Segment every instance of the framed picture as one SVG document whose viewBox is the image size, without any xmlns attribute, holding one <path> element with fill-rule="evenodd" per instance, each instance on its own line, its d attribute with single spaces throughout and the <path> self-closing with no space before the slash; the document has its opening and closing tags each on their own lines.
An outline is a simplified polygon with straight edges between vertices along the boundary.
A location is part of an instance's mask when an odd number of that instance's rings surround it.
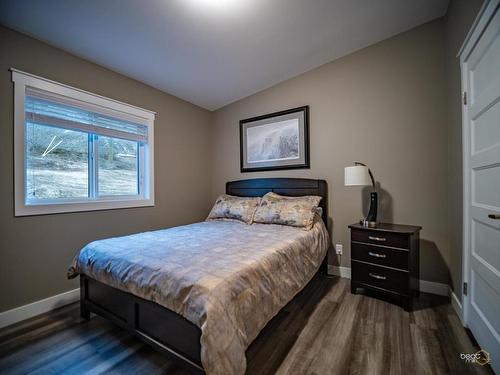
<svg viewBox="0 0 500 375">
<path fill-rule="evenodd" d="M 310 168 L 309 153 L 309 106 L 301 107 L 251 118 L 240 121 L 240 168 L 242 172 L 265 171 L 298 168 Z"/>
</svg>

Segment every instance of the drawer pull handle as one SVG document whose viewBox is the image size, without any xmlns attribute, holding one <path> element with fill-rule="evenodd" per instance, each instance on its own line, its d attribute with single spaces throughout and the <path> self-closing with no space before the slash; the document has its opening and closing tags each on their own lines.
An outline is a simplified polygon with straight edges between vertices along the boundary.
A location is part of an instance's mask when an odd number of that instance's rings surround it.
<svg viewBox="0 0 500 375">
<path fill-rule="evenodd" d="M 369 273 L 369 276 L 376 279 L 382 280 L 386 280 L 387 277 L 379 275 L 373 273 Z"/>
<path fill-rule="evenodd" d="M 494 214 L 490 214 L 489 213 L 488 218 L 495 220 L 496 220 L 500 219 L 500 215 Z"/>
<path fill-rule="evenodd" d="M 370 256 L 378 258 L 386 258 L 387 255 L 385 254 L 381 254 L 372 252 L 368 252 L 369 256 Z"/>
<path fill-rule="evenodd" d="M 370 236 L 368 238 L 371 240 L 383 242 L 386 241 L 386 238 L 382 237 L 378 237 Z"/>
</svg>

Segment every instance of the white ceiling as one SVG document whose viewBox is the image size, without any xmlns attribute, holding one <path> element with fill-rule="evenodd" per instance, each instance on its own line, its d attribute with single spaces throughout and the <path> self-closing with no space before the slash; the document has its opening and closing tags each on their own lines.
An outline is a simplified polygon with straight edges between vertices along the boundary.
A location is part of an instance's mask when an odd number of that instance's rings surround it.
<svg viewBox="0 0 500 375">
<path fill-rule="evenodd" d="M 45 0 L 0 0 L 0 23 L 179 97 L 210 110 L 216 109 L 335 59 L 431 20 L 445 15 L 449 0 Z"/>
</svg>

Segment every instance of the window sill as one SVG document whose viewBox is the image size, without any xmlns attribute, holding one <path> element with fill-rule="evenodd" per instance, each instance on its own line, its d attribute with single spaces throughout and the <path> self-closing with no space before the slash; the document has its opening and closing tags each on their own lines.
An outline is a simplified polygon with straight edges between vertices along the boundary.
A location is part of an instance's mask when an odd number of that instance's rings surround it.
<svg viewBox="0 0 500 375">
<path fill-rule="evenodd" d="M 81 202 L 65 203 L 37 204 L 17 204 L 15 210 L 15 216 L 25 216 L 75 212 L 104 210 L 128 208 L 147 207 L 154 206 L 154 199 L 125 199 L 123 200 L 105 200 Z"/>
</svg>

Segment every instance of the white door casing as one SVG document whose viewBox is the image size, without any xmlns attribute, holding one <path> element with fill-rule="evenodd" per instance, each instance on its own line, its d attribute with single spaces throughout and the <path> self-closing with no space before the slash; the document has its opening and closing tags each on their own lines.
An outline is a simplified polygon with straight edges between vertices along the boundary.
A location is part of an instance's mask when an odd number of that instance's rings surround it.
<svg viewBox="0 0 500 375">
<path fill-rule="evenodd" d="M 463 280 L 469 286 L 463 296 L 464 322 L 471 330 L 482 349 L 488 351 L 491 356 L 491 365 L 496 372 L 500 373 L 500 10 L 500 0 L 492 0 L 485 3 L 460 53 L 460 58 L 462 73 L 462 88 L 464 92 L 463 119 L 464 228 Z"/>
</svg>

